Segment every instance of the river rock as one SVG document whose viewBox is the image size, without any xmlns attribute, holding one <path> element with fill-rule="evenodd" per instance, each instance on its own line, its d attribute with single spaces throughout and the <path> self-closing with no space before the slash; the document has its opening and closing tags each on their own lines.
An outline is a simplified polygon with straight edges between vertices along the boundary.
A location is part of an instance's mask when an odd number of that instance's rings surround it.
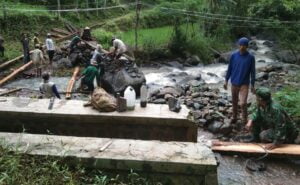
<svg viewBox="0 0 300 185">
<path fill-rule="evenodd" d="M 269 40 L 265 41 L 264 40 L 263 45 L 270 47 L 273 47 L 274 45 L 275 44 L 271 41 L 267 41 Z"/>
<path fill-rule="evenodd" d="M 213 133 L 215 134 L 220 132 L 219 131 L 223 123 L 219 121 L 216 121 L 212 122 L 210 125 L 209 123 L 208 130 Z"/>
<path fill-rule="evenodd" d="M 297 63 L 296 64 L 298 63 L 299 64 L 300 53 L 293 54 L 290 50 L 282 50 L 275 53 L 276 60 L 277 58 L 280 62 L 289 63 L 295 63 L 293 64 Z"/>
<path fill-rule="evenodd" d="M 278 63 L 273 63 L 268 65 L 262 69 L 264 72 L 269 72 L 282 70 L 283 68 L 282 64 Z"/>
<path fill-rule="evenodd" d="M 173 98 L 175 97 L 170 94 L 165 94 L 164 98 L 167 102 L 169 98 Z"/>
<path fill-rule="evenodd" d="M 199 126 L 203 127 L 207 125 L 207 120 L 205 119 L 198 119 L 197 123 L 198 123 Z"/>
<path fill-rule="evenodd" d="M 165 99 L 161 98 L 155 100 L 151 103 L 158 104 L 165 104 L 166 103 Z"/>
<path fill-rule="evenodd" d="M 204 83 L 198 80 L 193 80 L 189 82 L 190 88 L 190 89 L 193 93 L 198 92 L 200 91 L 201 87 L 203 84 Z"/>
<path fill-rule="evenodd" d="M 224 99 L 219 99 L 218 102 L 218 106 L 226 106 L 226 105 L 228 102 Z"/>
<path fill-rule="evenodd" d="M 68 58 L 62 58 L 56 62 L 57 67 L 60 68 L 72 68 L 73 66 L 71 62 Z"/>
<path fill-rule="evenodd" d="M 177 61 L 170 61 L 172 62 L 167 62 L 166 65 L 172 67 L 180 69 L 183 69 L 184 67 L 185 66 Z"/>
<path fill-rule="evenodd" d="M 197 55 L 192 55 L 194 56 L 189 57 L 185 62 L 193 66 L 195 66 L 199 64 L 200 63 L 202 63 L 200 59 Z"/>
<path fill-rule="evenodd" d="M 182 95 L 183 94 L 183 90 L 181 89 L 179 88 L 181 87 L 174 87 L 169 86 L 165 87 L 159 91 L 160 92 L 156 95 L 159 97 L 163 97 L 167 94 L 169 94 L 175 97 L 178 97 Z"/>
<path fill-rule="evenodd" d="M 218 60 L 219 63 L 227 63 L 225 64 L 229 63 L 230 58 L 232 54 L 232 52 L 225 52 L 227 53 L 222 53 Z"/>
<path fill-rule="evenodd" d="M 258 50 L 258 47 L 256 41 L 252 40 L 249 42 L 249 48 L 254 50 Z"/>
<path fill-rule="evenodd" d="M 263 60 L 259 60 L 256 62 L 261 63 L 265 63 L 267 61 Z"/>
<path fill-rule="evenodd" d="M 216 74 L 209 72 L 208 71 L 207 75 L 213 77 L 218 77 Z"/>
<path fill-rule="evenodd" d="M 269 74 L 265 72 L 261 72 L 257 74 L 256 75 L 256 79 L 257 81 L 268 80 L 269 75 L 267 75 Z"/>
</svg>

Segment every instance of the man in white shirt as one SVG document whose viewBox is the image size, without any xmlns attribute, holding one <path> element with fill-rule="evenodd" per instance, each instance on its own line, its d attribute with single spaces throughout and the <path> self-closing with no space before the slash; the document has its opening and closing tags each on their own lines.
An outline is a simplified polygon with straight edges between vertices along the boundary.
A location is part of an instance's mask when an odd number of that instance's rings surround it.
<svg viewBox="0 0 300 185">
<path fill-rule="evenodd" d="M 51 35 L 49 32 L 47 35 L 46 44 L 47 52 L 49 57 L 49 61 L 50 65 L 52 65 L 52 61 L 55 53 L 55 46 L 53 41 L 51 37 Z"/>
<path fill-rule="evenodd" d="M 114 38 L 113 36 L 112 41 L 114 49 L 114 52 L 113 50 L 112 55 L 116 58 L 114 59 L 119 59 L 127 50 L 127 48 L 123 41 L 119 39 L 118 40 L 115 36 Z"/>
<path fill-rule="evenodd" d="M 35 51 L 34 49 L 31 55 L 31 58 L 36 70 L 36 75 L 37 77 L 41 77 L 42 73 L 42 66 L 44 62 L 43 52 L 39 49 L 40 47 L 40 45 L 38 44 L 35 45 Z"/>
</svg>

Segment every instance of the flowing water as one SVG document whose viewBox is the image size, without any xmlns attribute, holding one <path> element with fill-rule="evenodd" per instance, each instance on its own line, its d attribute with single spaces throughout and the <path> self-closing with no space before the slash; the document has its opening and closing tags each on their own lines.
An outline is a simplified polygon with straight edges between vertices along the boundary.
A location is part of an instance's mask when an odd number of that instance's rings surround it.
<svg viewBox="0 0 300 185">
<path fill-rule="evenodd" d="M 216 154 L 219 163 L 218 170 L 218 176 L 219 184 L 224 185 L 300 185 L 300 166 L 299 161 L 273 159 L 263 161 L 266 165 L 266 171 L 258 172 L 251 172 L 245 168 L 246 157 L 240 156 L 228 156 Z M 227 70 L 228 64 L 213 64 L 205 66 L 189 67 L 183 69 L 179 69 L 170 67 L 152 68 L 142 68 L 146 76 L 147 83 L 153 90 L 168 85 L 173 85 L 178 84 L 188 76 L 197 77 L 201 75 L 201 79 L 211 86 L 215 86 L 220 88 L 220 90 L 224 91 L 221 87 L 224 82 L 224 78 Z M 256 68 L 259 68 L 276 61 L 271 58 L 269 52 L 272 52 L 272 49 L 262 44 L 265 42 L 262 40 L 257 40 L 258 51 L 250 50 L 250 52 L 256 57 Z M 209 145 L 212 135 L 212 134 L 201 130 L 198 131 L 198 142 Z M 263 60 L 266 62 L 257 62 Z"/>
</svg>

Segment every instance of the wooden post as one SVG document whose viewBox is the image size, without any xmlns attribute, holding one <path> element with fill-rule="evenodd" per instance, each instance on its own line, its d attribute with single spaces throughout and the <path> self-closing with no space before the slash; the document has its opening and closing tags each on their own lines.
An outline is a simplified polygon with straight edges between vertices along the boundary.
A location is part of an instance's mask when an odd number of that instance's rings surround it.
<svg viewBox="0 0 300 185">
<path fill-rule="evenodd" d="M 71 96 L 72 90 L 74 86 L 76 79 L 77 76 L 80 70 L 80 68 L 81 67 L 77 66 L 74 71 L 72 76 L 68 84 L 66 92 L 66 99 L 71 99 Z"/>
<path fill-rule="evenodd" d="M 107 5 L 107 1 L 105 0 L 104 1 L 103 9 L 104 7 L 103 11 L 104 13 L 105 11 L 106 5 Z M 106 17 L 105 13 L 104 14 L 104 17 Z"/>
<path fill-rule="evenodd" d="M 61 15 L 60 13 L 61 7 L 61 5 L 60 0 L 57 0 L 57 7 L 58 13 L 57 11 L 58 15 L 57 13 L 59 19 Z"/>
<path fill-rule="evenodd" d="M 6 26 L 7 14 L 5 0 L 3 0 L 2 4 L 3 12 L 3 17 L 4 23 L 3 24 L 4 30 L 6 30 Z"/>
<path fill-rule="evenodd" d="M 140 0 L 136 0 L 136 17 L 135 32 L 135 51 L 137 51 L 138 47 L 138 33 L 139 17 L 141 7 L 141 3 Z"/>
<path fill-rule="evenodd" d="M 89 0 L 86 0 L 86 9 L 90 8 L 89 7 Z M 88 11 L 86 11 L 87 16 L 88 15 Z"/>
<path fill-rule="evenodd" d="M 97 11 L 96 9 L 97 14 L 97 18 L 99 15 L 99 9 L 98 11 L 99 5 L 99 0 L 95 0 L 96 6 Z"/>
<path fill-rule="evenodd" d="M 21 72 L 22 72 L 31 65 L 34 63 L 31 61 L 27 63 L 22 66 L 14 71 L 14 72 L 7 76 L 3 79 L 0 80 L 0 86 L 1 86 L 8 81 L 13 78 L 18 74 Z"/>
<path fill-rule="evenodd" d="M 79 6 L 79 2 L 78 1 L 80 0 L 76 0 L 76 4 L 77 14 L 78 19 L 80 19 L 79 11 L 78 10 Z"/>
</svg>

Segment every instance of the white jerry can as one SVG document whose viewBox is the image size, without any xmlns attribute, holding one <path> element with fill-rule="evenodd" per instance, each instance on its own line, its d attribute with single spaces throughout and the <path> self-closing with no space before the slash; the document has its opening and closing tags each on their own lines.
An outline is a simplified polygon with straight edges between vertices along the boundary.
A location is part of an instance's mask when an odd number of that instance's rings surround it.
<svg viewBox="0 0 300 185">
<path fill-rule="evenodd" d="M 128 86 L 125 91 L 124 94 L 124 98 L 126 99 L 127 105 L 127 110 L 134 110 L 135 106 L 136 98 L 136 94 L 134 89 L 132 88 L 134 87 Z"/>
</svg>

